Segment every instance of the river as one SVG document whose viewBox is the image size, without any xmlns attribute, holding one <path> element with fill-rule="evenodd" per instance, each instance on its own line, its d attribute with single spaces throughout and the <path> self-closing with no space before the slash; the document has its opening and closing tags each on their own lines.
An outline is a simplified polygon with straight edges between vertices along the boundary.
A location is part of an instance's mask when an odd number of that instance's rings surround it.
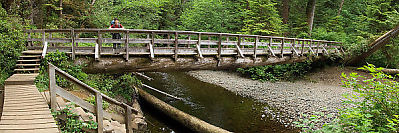
<svg viewBox="0 0 399 133">
<path fill-rule="evenodd" d="M 240 96 L 219 86 L 203 82 L 192 77 L 183 72 L 147 72 L 146 75 L 154 79 L 151 81 L 144 79 L 140 79 L 146 84 L 163 91 L 183 99 L 184 100 L 176 100 L 148 89 L 144 89 L 158 98 L 183 111 L 207 122 L 233 132 L 258 133 L 293 132 L 297 132 L 297 130 L 286 127 L 280 123 L 275 121 L 270 118 L 263 112 L 263 108 L 269 106 L 266 104 L 257 102 L 253 99 Z M 175 122 L 161 113 L 156 111 L 152 107 L 144 106 L 147 104 L 143 103 L 141 105 L 148 123 L 148 128 L 150 132 L 178 132 L 192 132 Z"/>
</svg>

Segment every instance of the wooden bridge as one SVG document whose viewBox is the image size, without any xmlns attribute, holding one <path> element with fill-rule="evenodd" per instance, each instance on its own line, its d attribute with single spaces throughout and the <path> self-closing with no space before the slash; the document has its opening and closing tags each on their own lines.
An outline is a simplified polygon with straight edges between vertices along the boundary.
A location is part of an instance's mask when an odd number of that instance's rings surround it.
<svg viewBox="0 0 399 133">
<path fill-rule="evenodd" d="M 131 56 L 139 56 L 148 55 L 151 59 L 162 56 L 172 56 L 176 61 L 179 56 L 195 56 L 201 58 L 205 56 L 215 56 L 219 59 L 223 56 L 235 56 L 242 57 L 249 56 L 255 58 L 259 56 L 273 56 L 284 57 L 285 55 L 296 56 L 303 56 L 308 54 L 317 55 L 322 54 L 337 53 L 344 52 L 339 42 L 320 40 L 306 39 L 253 35 L 249 35 L 221 33 L 182 31 L 154 30 L 118 29 L 40 29 L 38 30 L 27 30 L 28 38 L 28 49 L 37 50 L 41 50 L 43 57 L 49 52 L 57 50 L 71 54 L 73 60 L 76 55 L 91 55 L 98 60 L 104 55 L 123 55 L 126 60 Z M 111 33 L 120 33 L 123 39 L 111 39 Z M 120 48 L 113 50 L 111 43 L 120 43 L 124 45 Z"/>
<path fill-rule="evenodd" d="M 25 51 L 23 56 L 18 61 L 16 73 L 33 73 L 31 74 L 15 74 L 5 81 L 5 95 L 2 116 L 0 122 L 0 132 L 59 132 L 58 128 L 45 101 L 47 100 L 50 104 L 50 109 L 61 109 L 60 103 L 56 103 L 58 99 L 70 101 L 75 103 L 85 110 L 95 114 L 98 125 L 97 132 L 102 132 L 106 130 L 105 120 L 114 120 L 122 123 L 126 123 L 124 127 L 126 132 L 132 132 L 132 126 L 136 124 L 131 121 L 139 115 L 139 111 L 131 106 L 113 99 L 92 88 L 49 63 L 49 88 L 50 92 L 47 96 L 40 94 L 34 84 L 34 79 L 37 75 L 41 58 L 45 57 L 47 53 L 58 50 L 70 54 L 73 60 L 76 55 L 93 56 L 97 61 L 101 61 L 102 56 L 118 56 L 123 55 L 125 61 L 135 60 L 133 58 L 148 58 L 151 60 L 172 56 L 175 62 L 179 58 L 190 57 L 194 57 L 200 60 L 204 58 L 215 58 L 219 65 L 223 58 L 228 56 L 236 58 L 252 58 L 255 63 L 257 58 L 263 58 L 260 62 L 267 62 L 270 56 L 274 58 L 295 57 L 303 57 L 309 55 L 315 56 L 333 54 L 338 54 L 344 52 L 339 42 L 319 40 L 291 38 L 268 36 L 234 34 L 184 31 L 146 30 L 118 29 L 44 29 L 40 30 L 27 30 L 28 38 L 27 48 L 31 51 Z M 55 74 L 73 83 L 94 96 L 96 104 L 92 105 L 60 87 L 56 85 L 56 81 Z M 102 108 L 102 104 L 103 100 L 120 107 L 124 109 L 125 114 L 120 115 L 105 112 Z M 122 34 L 123 39 L 110 39 L 111 33 L 117 33 Z M 122 48 L 112 49 L 112 43 L 119 43 L 124 44 Z M 205 62 L 200 62 L 200 66 Z"/>
</svg>

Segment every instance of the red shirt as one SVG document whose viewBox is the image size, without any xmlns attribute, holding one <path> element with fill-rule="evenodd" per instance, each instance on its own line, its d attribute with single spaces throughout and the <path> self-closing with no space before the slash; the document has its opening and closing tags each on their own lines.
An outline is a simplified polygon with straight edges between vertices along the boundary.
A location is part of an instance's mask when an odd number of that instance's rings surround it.
<svg viewBox="0 0 399 133">
<path fill-rule="evenodd" d="M 111 28 L 123 28 L 123 26 L 121 24 L 117 25 L 113 24 L 112 26 L 111 24 Z"/>
</svg>

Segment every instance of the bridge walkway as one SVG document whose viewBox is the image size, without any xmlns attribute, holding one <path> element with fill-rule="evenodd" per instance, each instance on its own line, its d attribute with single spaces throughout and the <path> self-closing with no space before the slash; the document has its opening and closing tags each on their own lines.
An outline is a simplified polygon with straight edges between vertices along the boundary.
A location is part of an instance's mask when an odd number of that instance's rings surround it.
<svg viewBox="0 0 399 133">
<path fill-rule="evenodd" d="M 38 132 L 43 133 L 50 133 L 59 132 L 58 125 L 57 127 L 56 122 L 50 112 L 49 107 L 45 100 L 39 92 L 34 83 L 34 79 L 39 74 L 36 73 L 32 74 L 15 74 L 13 75 L 5 81 L 4 94 L 4 103 L 3 110 L 0 122 L 0 133 L 21 132 L 30 132 L 34 133 Z"/>
</svg>

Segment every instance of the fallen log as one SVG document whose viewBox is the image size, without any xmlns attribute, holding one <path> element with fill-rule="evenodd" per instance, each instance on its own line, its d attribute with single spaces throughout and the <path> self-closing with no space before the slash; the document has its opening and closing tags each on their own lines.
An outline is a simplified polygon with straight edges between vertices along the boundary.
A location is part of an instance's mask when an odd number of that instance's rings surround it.
<svg viewBox="0 0 399 133">
<path fill-rule="evenodd" d="M 385 68 L 380 71 L 387 74 L 396 75 L 394 74 L 399 74 L 399 69 L 389 69 Z M 354 70 L 356 70 L 366 72 L 370 72 L 370 71 L 362 69 L 359 69 L 355 67 L 347 67 Z"/>
<path fill-rule="evenodd" d="M 167 115 L 171 118 L 182 124 L 188 128 L 194 131 L 204 133 L 228 133 L 230 132 L 226 130 L 216 126 L 210 124 L 206 122 L 177 109 L 166 103 L 153 96 L 150 94 L 139 88 L 137 88 L 140 97 L 144 100 L 149 103 L 155 108 Z"/>
</svg>

